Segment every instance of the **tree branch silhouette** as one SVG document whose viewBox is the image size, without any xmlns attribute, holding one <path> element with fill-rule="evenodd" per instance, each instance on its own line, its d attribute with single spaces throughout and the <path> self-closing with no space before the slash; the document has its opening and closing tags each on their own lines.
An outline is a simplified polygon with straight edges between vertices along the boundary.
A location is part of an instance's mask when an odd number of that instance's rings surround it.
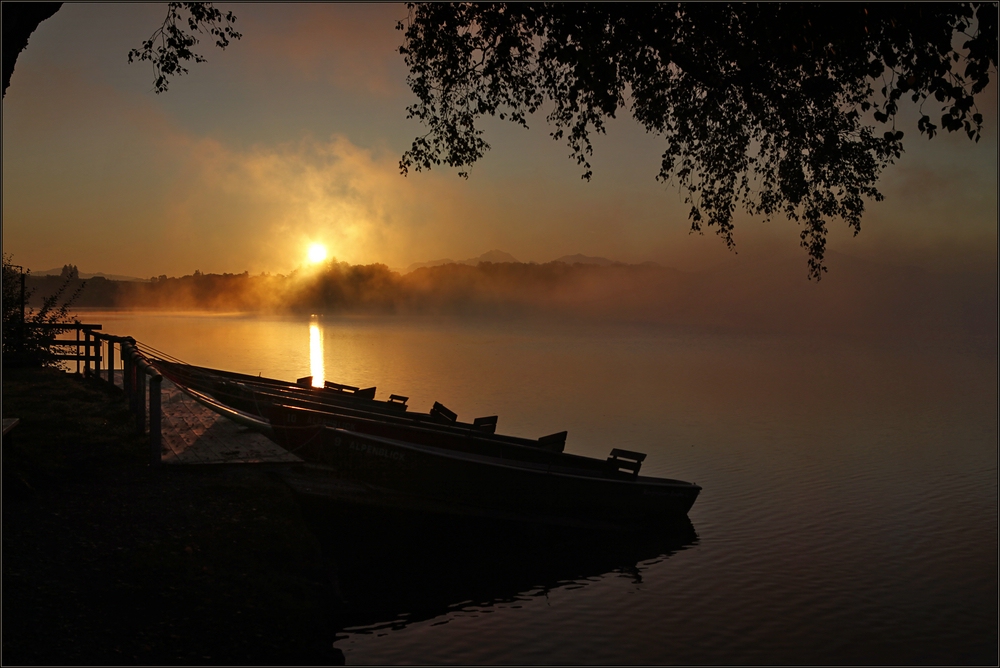
<svg viewBox="0 0 1000 668">
<path fill-rule="evenodd" d="M 733 216 L 737 207 L 768 220 L 779 215 L 800 223 L 800 242 L 807 252 L 809 278 L 822 278 L 828 221 L 839 217 L 858 235 L 866 200 L 882 201 L 876 183 L 883 170 L 902 155 L 904 134 L 894 123 L 903 95 L 922 106 L 930 100 L 941 104 L 940 127 L 978 141 L 983 121 L 973 98 L 987 86 L 997 60 L 997 4 L 787 4 L 736 5 L 711 3 L 409 4 L 409 19 L 396 25 L 405 35 L 401 52 L 409 69 L 408 82 L 418 101 L 406 110 L 429 129 L 403 153 L 399 166 L 403 175 L 442 164 L 458 168 L 460 177 L 491 148 L 476 124 L 483 115 L 495 116 L 527 128 L 527 117 L 546 107 L 552 138 L 566 141 L 584 179 L 591 179 L 592 134 L 604 134 L 606 121 L 622 109 L 665 144 L 657 181 L 677 185 L 684 195 L 693 233 L 712 226 L 730 249 L 735 247 Z M 916 129 L 931 139 L 939 127 L 922 112 Z"/>
<path fill-rule="evenodd" d="M 169 89 L 169 77 L 182 75 L 188 72 L 181 61 L 207 62 L 203 56 L 190 50 L 198 41 L 195 33 L 208 34 L 216 38 L 215 45 L 224 50 L 233 39 L 238 40 L 243 36 L 232 27 L 237 17 L 230 11 L 224 15 L 210 3 L 192 2 L 170 2 L 164 23 L 142 44 L 142 49 L 132 49 L 128 55 L 129 64 L 137 60 L 152 62 L 154 70 L 154 91 L 158 94 Z M 187 13 L 186 21 L 181 15 L 183 11 Z"/>
<path fill-rule="evenodd" d="M 207 62 L 203 56 L 191 50 L 199 41 L 195 34 L 207 34 L 214 37 L 216 46 L 223 50 L 234 40 L 239 40 L 243 36 L 233 28 L 237 17 L 231 12 L 223 13 L 211 3 L 195 2 L 170 2 L 164 21 L 142 45 L 140 49 L 132 49 L 128 55 L 128 61 L 150 61 L 154 69 L 154 89 L 157 94 L 168 89 L 170 77 L 186 74 L 189 70 L 182 64 L 187 61 Z M 18 56 L 26 46 L 30 36 L 41 22 L 51 17 L 61 8 L 63 3 L 41 2 L 4 2 L 2 6 L 3 38 L 3 96 L 5 97 Z"/>
</svg>

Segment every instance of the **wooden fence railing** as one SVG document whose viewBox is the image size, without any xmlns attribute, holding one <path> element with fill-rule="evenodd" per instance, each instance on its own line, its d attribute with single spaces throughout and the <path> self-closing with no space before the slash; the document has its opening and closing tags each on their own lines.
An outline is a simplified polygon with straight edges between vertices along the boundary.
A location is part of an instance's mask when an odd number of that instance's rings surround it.
<svg viewBox="0 0 1000 668">
<path fill-rule="evenodd" d="M 73 323 L 69 324 L 50 324 L 32 325 L 37 328 L 75 333 L 75 339 L 57 338 L 51 343 L 51 347 L 60 351 L 75 348 L 75 352 L 54 352 L 57 359 L 76 363 L 76 371 L 86 376 L 99 378 L 116 387 L 115 378 L 115 347 L 117 344 L 122 373 L 122 387 L 128 398 L 130 411 L 134 414 L 136 433 L 145 433 L 148 423 L 151 463 L 155 465 L 160 463 L 162 442 L 161 423 L 161 386 L 163 377 L 137 349 L 134 338 L 109 335 L 99 331 L 103 327 L 98 324 Z M 147 397 L 148 401 L 148 421 L 147 416 Z"/>
</svg>

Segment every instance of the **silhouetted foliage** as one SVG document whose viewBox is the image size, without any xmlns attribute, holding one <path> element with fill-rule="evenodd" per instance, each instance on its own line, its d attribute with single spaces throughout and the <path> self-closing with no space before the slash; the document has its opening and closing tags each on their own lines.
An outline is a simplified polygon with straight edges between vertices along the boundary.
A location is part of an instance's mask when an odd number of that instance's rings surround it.
<svg viewBox="0 0 1000 668">
<path fill-rule="evenodd" d="M 822 277 L 828 219 L 841 217 L 857 235 L 866 199 L 883 200 L 875 185 L 882 170 L 901 155 L 903 133 L 894 122 L 904 94 L 920 107 L 919 132 L 932 138 L 938 128 L 930 107 L 941 104 L 940 127 L 978 140 L 982 121 L 973 97 L 985 89 L 997 58 L 997 4 L 813 4 L 777 3 L 743 5 L 692 3 L 410 4 L 401 52 L 410 71 L 407 81 L 419 100 L 407 112 L 429 128 L 401 157 L 401 173 L 443 164 L 461 169 L 460 176 L 490 148 L 476 124 L 486 114 L 527 127 L 528 116 L 546 108 L 553 139 L 565 139 L 586 180 L 591 178 L 591 133 L 605 133 L 605 121 L 625 107 L 647 131 L 663 138 L 666 145 L 657 180 L 679 185 L 689 206 L 692 232 L 712 225 L 730 248 L 734 246 L 732 217 L 737 206 L 768 219 L 779 214 L 799 222 L 811 278 Z"/>
<path fill-rule="evenodd" d="M 205 58 L 190 49 L 199 42 L 194 33 L 207 33 L 216 38 L 216 46 L 224 50 L 230 43 L 231 39 L 239 40 L 243 36 L 232 27 L 237 18 L 231 11 L 224 15 L 210 3 L 194 2 L 170 2 L 164 23 L 142 44 L 142 49 L 132 49 L 128 55 L 129 64 L 136 60 L 152 62 L 154 69 L 154 89 L 157 94 L 166 91 L 169 85 L 169 77 L 188 73 L 181 61 L 207 62 Z"/>
<path fill-rule="evenodd" d="M 70 319 L 69 310 L 83 290 L 84 283 L 69 275 L 64 267 L 61 285 L 51 294 L 42 300 L 41 306 L 37 310 L 26 305 L 33 290 L 26 288 L 23 303 L 21 292 L 21 273 L 12 263 L 12 257 L 6 253 L 3 257 L 2 272 L 3 307 L 3 331 L 2 354 L 4 365 L 27 366 L 54 366 L 58 363 L 50 346 L 56 336 L 66 330 L 56 327 L 43 329 L 38 325 L 55 325 L 79 321 Z M 67 300 L 64 296 L 73 283 L 79 284 Z M 24 309 L 22 318 L 22 303 Z"/>
<path fill-rule="evenodd" d="M 154 91 L 158 93 L 167 91 L 170 77 L 183 75 L 189 72 L 183 63 L 190 60 L 199 63 L 207 61 L 203 56 L 191 50 L 199 41 L 195 34 L 207 34 L 215 38 L 215 45 L 224 50 L 233 39 L 238 40 L 243 36 L 232 27 L 237 18 L 231 11 L 224 14 L 211 3 L 197 2 L 169 2 L 165 20 L 142 45 L 140 49 L 132 49 L 128 55 L 128 61 L 151 61 L 154 69 Z M 64 3 L 38 2 L 4 2 L 2 7 L 3 15 L 3 93 L 5 97 L 18 55 L 25 47 L 31 34 L 41 22 L 55 14 Z"/>
</svg>

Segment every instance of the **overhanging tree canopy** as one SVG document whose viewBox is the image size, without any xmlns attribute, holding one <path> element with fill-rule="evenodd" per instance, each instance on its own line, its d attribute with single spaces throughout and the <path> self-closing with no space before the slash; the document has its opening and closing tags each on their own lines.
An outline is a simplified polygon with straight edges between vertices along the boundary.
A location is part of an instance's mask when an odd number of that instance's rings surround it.
<svg viewBox="0 0 1000 668">
<path fill-rule="evenodd" d="M 866 198 L 883 199 L 875 185 L 883 169 L 901 155 L 903 134 L 894 121 L 904 95 L 920 107 L 917 131 L 932 138 L 939 128 L 964 132 L 977 142 L 983 121 L 973 97 L 984 90 L 997 61 L 997 4 L 777 4 L 754 5 L 641 3 L 637 4 L 411 4 L 401 51 L 410 70 L 408 82 L 419 100 L 407 112 L 430 128 L 401 157 L 402 174 L 444 163 L 464 171 L 490 149 L 475 122 L 486 113 L 527 127 L 527 117 L 549 104 L 553 138 L 566 139 L 585 179 L 591 178 L 591 132 L 603 133 L 605 120 L 627 106 L 637 121 L 666 143 L 657 180 L 677 183 L 690 206 L 692 232 L 710 225 L 733 248 L 733 215 L 737 206 L 768 219 L 778 213 L 802 224 L 801 243 L 807 249 L 810 277 L 822 277 L 828 219 L 840 217 L 858 234 Z M 216 10 L 211 3 L 170 2 L 164 24 L 128 58 L 153 62 L 155 92 L 166 91 L 170 77 L 186 73 L 184 61 L 204 62 L 192 49 L 198 32 L 211 34 L 221 49 L 242 36 L 233 29 L 235 15 Z M 18 55 L 38 23 L 57 11 L 61 3 L 4 3 L 4 95 Z"/>
<path fill-rule="evenodd" d="M 205 57 L 191 50 L 199 41 L 197 34 L 208 34 L 215 38 L 215 45 L 224 50 L 233 39 L 239 40 L 242 35 L 233 28 L 237 17 L 231 12 L 223 13 L 208 2 L 169 2 L 167 6 L 167 14 L 163 22 L 142 45 L 142 49 L 132 49 L 128 55 L 128 61 L 150 61 L 154 69 L 154 89 L 157 94 L 168 89 L 170 77 L 186 74 L 185 62 L 206 62 Z M 62 2 L 4 2 L 2 6 L 3 40 L 2 60 L 3 80 L 3 96 L 5 97 L 19 54 L 26 46 L 31 35 L 40 23 L 54 15 L 62 6 Z"/>
<path fill-rule="evenodd" d="M 401 51 L 410 70 L 408 82 L 419 100 L 407 112 L 428 127 L 399 161 L 402 174 L 443 164 L 459 168 L 461 175 L 490 148 L 475 123 L 486 114 L 527 127 L 527 117 L 546 106 L 553 139 L 565 139 L 586 180 L 591 178 L 591 132 L 604 133 L 606 120 L 623 108 L 666 144 L 657 180 L 676 183 L 686 195 L 693 232 L 710 225 L 733 248 L 733 215 L 737 206 L 769 219 L 778 213 L 801 223 L 801 244 L 807 249 L 810 278 L 822 277 L 828 220 L 840 217 L 858 234 L 866 199 L 882 200 L 875 183 L 883 169 L 901 155 L 903 134 L 894 121 L 904 95 L 920 107 L 919 132 L 931 138 L 939 128 L 964 132 L 977 142 L 983 121 L 973 98 L 985 88 L 997 59 L 997 4 L 768 4 L 758 5 L 637 3 L 633 4 L 411 4 Z"/>
</svg>

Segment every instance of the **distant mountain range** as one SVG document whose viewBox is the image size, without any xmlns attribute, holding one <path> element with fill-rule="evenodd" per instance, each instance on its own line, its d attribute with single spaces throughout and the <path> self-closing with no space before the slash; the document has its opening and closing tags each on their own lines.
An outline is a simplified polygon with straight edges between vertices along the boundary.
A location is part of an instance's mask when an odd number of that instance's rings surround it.
<svg viewBox="0 0 1000 668">
<path fill-rule="evenodd" d="M 477 257 L 459 261 L 448 258 L 425 262 L 413 263 L 400 272 L 405 274 L 424 267 L 434 267 L 449 264 L 462 264 L 476 266 L 481 262 L 504 263 L 516 263 L 521 262 L 510 254 L 499 250 L 492 250 Z M 588 256 L 579 253 L 572 255 L 565 255 L 555 259 L 554 262 L 562 262 L 568 264 L 588 264 L 604 266 L 625 264 L 621 262 L 602 257 Z M 644 265 L 657 265 L 652 262 L 645 262 Z"/>
<path fill-rule="evenodd" d="M 88 279 L 98 277 L 104 278 L 108 280 L 123 281 L 148 282 L 149 279 L 136 277 L 132 276 L 122 275 L 105 274 L 100 272 L 96 273 L 88 273 L 80 271 L 79 278 L 84 279 Z M 62 272 L 62 267 L 41 271 L 32 271 L 31 274 L 35 276 L 47 276 L 54 275 L 59 276 Z"/>
<path fill-rule="evenodd" d="M 566 255 L 556 259 L 555 262 L 562 262 L 566 264 L 589 264 L 605 266 L 623 263 L 602 257 L 598 257 L 586 256 L 580 253 L 572 255 Z"/>
<path fill-rule="evenodd" d="M 462 264 L 475 266 L 482 262 L 502 263 L 507 262 L 520 262 L 516 258 L 508 253 L 498 250 L 491 250 L 477 257 L 460 261 L 456 261 L 449 258 L 411 264 L 404 270 L 400 273 L 408 273 L 421 268 L 439 266 L 449 264 Z"/>
</svg>

